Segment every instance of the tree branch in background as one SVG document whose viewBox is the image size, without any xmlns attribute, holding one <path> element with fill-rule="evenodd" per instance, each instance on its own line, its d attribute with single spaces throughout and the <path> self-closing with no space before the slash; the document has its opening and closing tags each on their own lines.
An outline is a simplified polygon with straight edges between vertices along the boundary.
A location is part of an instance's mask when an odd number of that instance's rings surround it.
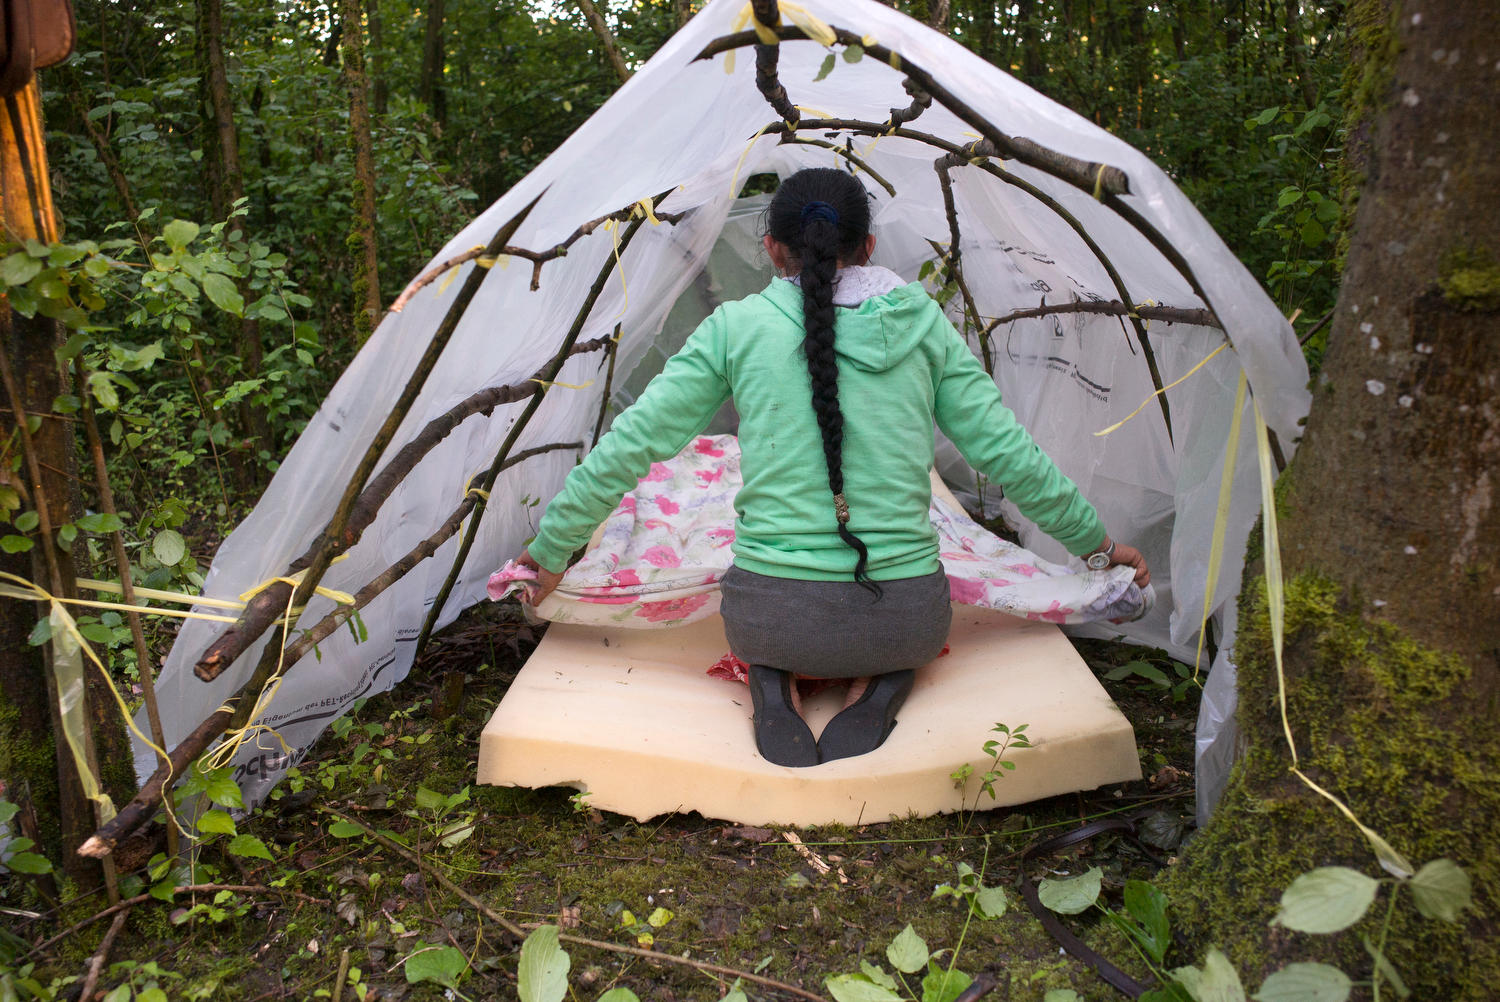
<svg viewBox="0 0 1500 1002">
<path fill-rule="evenodd" d="M 628 81 L 631 74 L 622 57 L 617 43 L 602 15 L 592 0 L 577 0 L 591 28 L 598 38 L 607 61 L 622 84 Z"/>
<path fill-rule="evenodd" d="M 1217 317 L 1210 310 L 1179 308 L 1160 306 L 1134 306 L 1117 301 L 1078 301 L 1051 305 L 1044 303 L 1038 307 L 1017 310 L 992 320 L 988 326 L 990 330 L 1016 320 L 1063 314 L 1095 314 L 1125 316 L 1134 315 L 1144 320 L 1186 324 L 1222 329 Z"/>
</svg>

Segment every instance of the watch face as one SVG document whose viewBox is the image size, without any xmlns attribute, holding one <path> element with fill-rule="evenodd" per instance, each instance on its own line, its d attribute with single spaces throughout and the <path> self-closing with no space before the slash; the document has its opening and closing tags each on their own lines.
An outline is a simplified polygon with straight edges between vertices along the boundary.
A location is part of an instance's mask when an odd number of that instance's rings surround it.
<svg viewBox="0 0 1500 1002">
<path fill-rule="evenodd" d="M 1098 571 L 1108 567 L 1110 558 L 1107 553 L 1098 552 L 1089 555 L 1086 559 L 1086 564 L 1090 569 Z"/>
</svg>

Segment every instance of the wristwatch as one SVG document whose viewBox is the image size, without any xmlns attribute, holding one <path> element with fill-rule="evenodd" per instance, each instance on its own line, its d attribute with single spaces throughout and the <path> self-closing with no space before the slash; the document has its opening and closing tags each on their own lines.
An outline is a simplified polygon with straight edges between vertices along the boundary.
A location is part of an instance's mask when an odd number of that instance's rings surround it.
<svg viewBox="0 0 1500 1002">
<path fill-rule="evenodd" d="M 1109 567 L 1115 547 L 1115 541 L 1111 540 L 1107 548 L 1089 554 L 1085 559 L 1086 566 L 1092 571 L 1101 571 Z"/>
</svg>

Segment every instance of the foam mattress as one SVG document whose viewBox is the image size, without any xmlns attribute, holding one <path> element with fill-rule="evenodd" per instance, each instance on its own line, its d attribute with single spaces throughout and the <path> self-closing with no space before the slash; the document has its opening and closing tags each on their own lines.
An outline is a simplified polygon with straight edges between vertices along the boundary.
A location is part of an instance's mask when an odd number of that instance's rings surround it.
<svg viewBox="0 0 1500 1002">
<path fill-rule="evenodd" d="M 553 623 L 481 734 L 477 779 L 479 783 L 525 787 L 568 786 L 587 792 L 590 805 L 643 820 L 677 810 L 748 825 L 858 824 L 973 809 L 1010 805 L 1141 778 L 1132 727 L 1057 627 L 962 604 L 955 607 L 949 652 L 921 670 L 896 727 L 882 747 L 866 755 L 806 768 L 782 767 L 762 760 L 755 748 L 749 687 L 704 673 L 729 650 L 718 616 L 671 630 L 639 630 Z M 1025 725 L 1033 746 L 1006 753 L 1015 766 L 994 783 L 994 801 L 978 787 L 992 760 L 981 750 L 996 723 Z M 804 709 L 815 734 L 841 708 L 841 686 L 807 701 Z M 973 773 L 961 788 L 951 775 L 967 762 Z"/>
</svg>

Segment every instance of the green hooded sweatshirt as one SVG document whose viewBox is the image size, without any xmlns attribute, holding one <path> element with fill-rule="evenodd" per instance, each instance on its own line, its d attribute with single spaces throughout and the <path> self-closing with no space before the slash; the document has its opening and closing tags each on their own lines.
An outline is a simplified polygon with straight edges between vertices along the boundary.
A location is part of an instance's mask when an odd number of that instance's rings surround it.
<svg viewBox="0 0 1500 1002">
<path fill-rule="evenodd" d="M 743 486 L 736 497 L 735 566 L 763 575 L 806 580 L 852 580 L 857 554 L 839 538 L 821 437 L 811 404 L 810 378 L 803 350 L 802 290 L 788 281 L 774 279 L 764 292 L 720 306 L 698 329 L 577 468 L 548 506 L 529 551 L 540 566 L 557 573 L 654 462 L 671 458 L 688 445 L 732 395 L 740 417 Z M 926 575 L 940 569 L 937 536 L 928 518 L 935 421 L 972 466 L 1000 485 L 1021 511 L 1075 555 L 1100 546 L 1106 533 L 1096 511 L 1041 450 L 1003 402 L 997 387 L 931 297 L 916 282 L 836 311 L 837 391 L 844 422 L 842 465 L 850 528 L 869 548 L 868 576 L 879 581 Z"/>
</svg>

